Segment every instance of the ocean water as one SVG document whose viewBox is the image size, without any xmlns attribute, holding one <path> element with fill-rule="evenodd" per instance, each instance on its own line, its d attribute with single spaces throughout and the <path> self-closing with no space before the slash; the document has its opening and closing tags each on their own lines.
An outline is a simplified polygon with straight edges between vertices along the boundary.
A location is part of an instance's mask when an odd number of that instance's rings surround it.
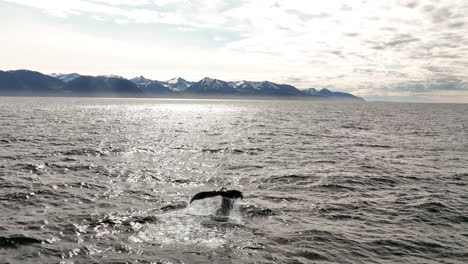
<svg viewBox="0 0 468 264">
<path fill-rule="evenodd" d="M 330 263 L 468 263 L 468 104 L 422 104 L 400 103 L 276 101 L 38 98 L 0 97 L 0 263 Z M 245 198 L 238 201 L 229 217 L 214 216 L 221 198 L 203 199 L 188 205 L 189 199 L 198 192 L 217 189 L 223 186 L 243 191 Z"/>
</svg>

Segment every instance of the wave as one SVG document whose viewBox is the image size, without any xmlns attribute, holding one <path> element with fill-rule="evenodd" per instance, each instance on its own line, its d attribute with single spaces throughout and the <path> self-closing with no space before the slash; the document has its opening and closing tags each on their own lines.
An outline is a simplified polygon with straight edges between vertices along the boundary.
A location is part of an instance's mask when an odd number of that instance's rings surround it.
<svg viewBox="0 0 468 264">
<path fill-rule="evenodd" d="M 403 255 L 401 254 L 409 255 L 413 255 L 419 253 L 431 253 L 431 254 L 444 252 L 445 246 L 434 242 L 419 240 L 397 239 L 380 239 L 369 242 L 368 241 L 368 245 L 372 247 L 376 252 L 380 252 L 382 254 Z"/>
<path fill-rule="evenodd" d="M 70 161 L 76 161 L 74 160 L 68 160 L 64 163 L 51 163 L 49 162 L 37 164 L 26 164 L 22 163 L 16 164 L 13 167 L 18 170 L 22 170 L 27 171 L 31 173 L 40 174 L 52 171 L 53 172 L 57 172 L 64 173 L 68 171 L 85 171 L 94 170 L 99 168 L 91 164 L 89 165 L 79 164 L 70 164 Z"/>
<path fill-rule="evenodd" d="M 246 206 L 241 206 L 240 205 L 239 210 L 242 214 L 243 215 L 247 217 L 262 217 L 266 216 L 277 215 L 278 213 L 271 209 L 263 207 L 257 207 L 253 205 L 244 205 Z"/>
<path fill-rule="evenodd" d="M 353 146 L 362 147 L 377 148 L 381 148 L 388 149 L 393 147 L 388 145 L 372 144 L 368 144 L 358 143 Z"/>
<path fill-rule="evenodd" d="M 19 246 L 24 245 L 39 244 L 43 242 L 42 240 L 31 237 L 16 235 L 12 236 L 0 236 L 0 248 L 16 248 Z"/>
<path fill-rule="evenodd" d="M 265 182 L 280 183 L 294 183 L 298 181 L 309 180 L 313 179 L 314 177 L 310 175 L 309 175 L 289 174 L 288 175 L 274 176 L 269 177 L 263 180 L 267 181 Z"/>
<path fill-rule="evenodd" d="M 104 147 L 106 148 L 82 148 L 63 151 L 57 152 L 54 154 L 59 154 L 67 156 L 97 156 L 95 157 L 104 156 L 108 156 L 113 154 L 117 154 L 125 151 L 121 148 L 108 147 Z"/>
<path fill-rule="evenodd" d="M 230 166 L 225 169 L 231 170 L 235 170 L 250 169 L 254 170 L 255 169 L 263 169 L 264 167 L 265 166 L 255 165 L 239 165 L 235 166 Z"/>
<path fill-rule="evenodd" d="M 201 149 L 201 152 L 206 152 L 215 154 L 216 153 L 223 153 L 236 154 L 240 155 L 241 154 L 254 155 L 258 155 L 258 152 L 261 152 L 265 150 L 258 148 L 248 148 L 244 149 L 232 148 L 226 147 L 228 148 L 205 148 Z"/>
<path fill-rule="evenodd" d="M 316 185 L 314 186 L 318 189 L 323 189 L 340 190 L 352 190 L 350 191 L 357 189 L 354 187 L 348 186 L 340 184 L 334 183 L 325 183 L 323 184 Z"/>
<path fill-rule="evenodd" d="M 371 130 L 371 128 L 367 127 L 365 127 L 353 124 L 348 124 L 350 125 L 342 125 L 341 128 L 356 130 Z"/>
<path fill-rule="evenodd" d="M 443 203 L 438 201 L 426 201 L 414 204 L 413 204 L 410 206 L 420 208 L 432 213 L 437 213 L 443 211 L 452 211 L 450 207 Z"/>
</svg>

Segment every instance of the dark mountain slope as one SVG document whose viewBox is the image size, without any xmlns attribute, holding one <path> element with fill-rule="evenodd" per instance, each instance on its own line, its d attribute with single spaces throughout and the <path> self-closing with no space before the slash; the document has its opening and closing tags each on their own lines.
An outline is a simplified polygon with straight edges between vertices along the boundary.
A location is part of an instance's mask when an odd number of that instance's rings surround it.
<svg viewBox="0 0 468 264">
<path fill-rule="evenodd" d="M 138 88 L 136 84 L 126 79 L 113 77 L 105 77 L 101 76 L 97 77 L 89 76 L 81 76 L 67 83 L 64 90 L 75 93 L 90 94 L 143 94 L 142 90 Z"/>
<path fill-rule="evenodd" d="M 64 84 L 63 82 L 57 79 L 41 73 L 33 71 L 25 70 L 17 70 L 15 71 L 0 72 L 0 91 L 10 93 L 12 92 L 22 94 L 52 93 L 56 92 L 61 90 Z"/>
</svg>

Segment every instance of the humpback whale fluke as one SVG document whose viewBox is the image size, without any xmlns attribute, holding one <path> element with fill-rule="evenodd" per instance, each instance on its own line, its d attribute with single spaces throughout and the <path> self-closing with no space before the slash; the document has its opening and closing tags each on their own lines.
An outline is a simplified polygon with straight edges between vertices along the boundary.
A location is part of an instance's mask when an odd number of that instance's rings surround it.
<svg viewBox="0 0 468 264">
<path fill-rule="evenodd" d="M 239 198 L 241 199 L 244 197 L 243 196 L 242 192 L 235 190 L 223 190 L 219 191 L 210 191 L 197 193 L 196 195 L 191 198 L 190 203 L 191 203 L 196 200 L 207 198 L 209 198 L 217 196 L 221 196 L 226 198 L 235 199 Z"/>
<path fill-rule="evenodd" d="M 230 212 L 230 211 L 233 207 L 234 199 L 239 199 L 237 198 L 243 199 L 243 193 L 237 190 L 227 190 L 224 187 L 219 190 L 215 191 L 211 191 L 203 192 L 198 193 L 191 198 L 190 203 L 191 203 L 196 200 L 218 196 L 222 196 L 222 201 L 221 208 L 216 213 L 224 216 L 228 216 Z"/>
</svg>

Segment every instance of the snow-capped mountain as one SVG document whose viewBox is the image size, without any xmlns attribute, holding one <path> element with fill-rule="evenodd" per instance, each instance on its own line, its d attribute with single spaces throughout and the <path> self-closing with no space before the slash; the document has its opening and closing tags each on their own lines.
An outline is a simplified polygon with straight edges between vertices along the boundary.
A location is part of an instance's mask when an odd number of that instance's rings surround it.
<svg viewBox="0 0 468 264">
<path fill-rule="evenodd" d="M 304 95 L 301 91 L 290 85 L 278 84 L 266 81 L 260 82 L 241 81 L 235 82 L 227 82 L 207 77 L 189 87 L 186 92 L 195 93 L 224 93 L 244 95 L 288 95 L 292 96 L 297 95 Z"/>
<path fill-rule="evenodd" d="M 164 82 L 159 82 L 163 85 L 167 87 L 173 91 L 180 92 L 185 90 L 195 82 L 190 82 L 182 78 L 178 77 L 177 77 Z"/>
<path fill-rule="evenodd" d="M 233 82 L 234 86 L 240 93 L 245 94 L 255 94 L 259 92 L 260 92 L 260 90 L 261 82 L 255 82 L 245 81 L 246 80 L 243 81 Z"/>
<path fill-rule="evenodd" d="M 68 82 L 73 80 L 81 76 L 83 76 L 82 75 L 75 73 L 64 74 L 60 73 L 53 73 L 48 76 L 50 76 L 59 79 L 64 82 Z"/>
<path fill-rule="evenodd" d="M 281 84 L 277 84 L 272 82 L 266 81 L 260 82 L 240 81 L 242 82 L 237 82 L 237 86 L 234 88 L 241 94 L 252 94 L 275 95 L 288 95 L 292 96 L 297 95 L 303 95 L 303 92 L 290 85 Z"/>
<path fill-rule="evenodd" d="M 113 74 L 109 74 L 107 75 L 99 75 L 96 77 L 100 77 L 113 78 L 117 78 L 126 79 L 121 76 Z"/>
<path fill-rule="evenodd" d="M 181 78 L 180 77 L 171 79 L 167 81 L 161 81 L 148 79 L 142 76 L 140 76 L 130 79 L 130 80 L 138 85 L 143 88 L 148 88 L 152 87 L 153 91 L 155 89 L 162 92 L 181 92 L 185 90 L 191 85 L 194 83 L 190 82 Z"/>
<path fill-rule="evenodd" d="M 148 79 L 142 76 L 138 76 L 140 77 L 136 77 L 129 80 L 137 84 L 142 84 L 152 82 L 153 80 Z"/>
<path fill-rule="evenodd" d="M 305 94 L 310 95 L 316 95 L 319 91 L 317 89 L 313 88 L 310 88 L 302 90 Z"/>
<path fill-rule="evenodd" d="M 171 89 L 161 84 L 159 81 L 153 80 L 148 79 L 142 76 L 138 77 L 137 77 L 130 79 L 130 81 L 136 84 L 144 93 L 149 94 L 166 93 L 170 93 Z"/>
<path fill-rule="evenodd" d="M 318 90 L 314 88 L 300 90 L 291 85 L 279 84 L 268 81 L 257 82 L 249 81 L 232 81 L 228 82 L 207 77 L 197 82 L 191 82 L 180 78 L 176 78 L 165 81 L 152 80 L 141 76 L 128 80 L 118 75 L 83 76 L 77 73 L 63 74 L 55 73 L 48 76 L 41 73 L 25 70 L 0 71 L 0 94 L 15 95 L 35 94 L 71 95 L 80 95 L 99 96 L 103 95 L 118 96 L 145 96 L 150 97 L 162 95 L 189 97 L 193 95 L 202 96 L 206 95 L 229 96 L 267 96 L 303 98 L 307 100 L 355 100 L 363 101 L 363 99 L 348 93 L 336 92 L 325 89 Z"/>
<path fill-rule="evenodd" d="M 237 90 L 228 83 L 224 81 L 207 77 L 205 77 L 205 78 L 193 84 L 186 89 L 185 92 L 190 93 L 196 93 L 217 94 L 236 94 Z"/>
</svg>

